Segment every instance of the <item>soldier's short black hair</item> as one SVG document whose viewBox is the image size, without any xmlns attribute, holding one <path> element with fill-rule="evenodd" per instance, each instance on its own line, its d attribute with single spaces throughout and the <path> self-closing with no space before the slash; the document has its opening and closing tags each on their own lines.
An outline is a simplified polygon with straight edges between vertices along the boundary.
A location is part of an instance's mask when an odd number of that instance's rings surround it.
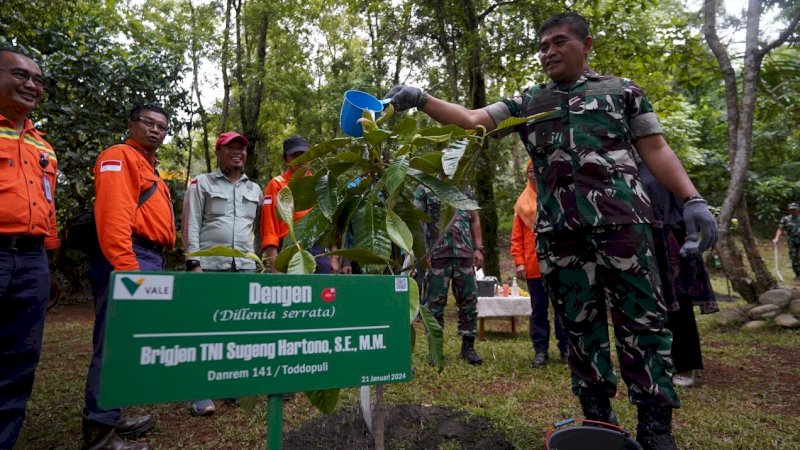
<svg viewBox="0 0 800 450">
<path fill-rule="evenodd" d="M 162 114 L 169 121 L 170 117 L 166 112 L 161 106 L 155 104 L 151 104 L 147 103 L 138 105 L 131 109 L 130 114 L 129 112 L 128 120 L 135 121 L 140 119 L 140 115 L 142 111 L 150 111 Z"/>
<path fill-rule="evenodd" d="M 557 26 L 566 25 L 568 26 L 570 30 L 582 39 L 591 35 L 588 22 L 584 17 L 577 13 L 573 12 L 567 12 L 554 15 L 545 20 L 538 30 L 538 35 L 540 36 L 549 29 Z"/>
</svg>

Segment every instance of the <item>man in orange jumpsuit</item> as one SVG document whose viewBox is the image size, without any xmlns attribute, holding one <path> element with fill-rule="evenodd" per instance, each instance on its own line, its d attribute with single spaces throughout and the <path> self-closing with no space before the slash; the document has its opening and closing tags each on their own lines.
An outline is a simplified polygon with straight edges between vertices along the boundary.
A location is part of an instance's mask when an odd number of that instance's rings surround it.
<svg viewBox="0 0 800 450">
<path fill-rule="evenodd" d="M 121 411 L 117 409 L 103 409 L 98 404 L 98 398 L 110 271 L 160 271 L 164 269 L 166 252 L 174 247 L 176 231 L 170 193 L 166 183 L 158 176 L 156 152 L 169 131 L 169 119 L 162 107 L 147 104 L 132 108 L 128 118 L 129 137 L 124 143 L 111 146 L 99 155 L 94 167 L 95 183 L 95 215 L 101 253 L 90 260 L 89 276 L 92 287 L 95 308 L 94 351 L 87 378 L 83 416 L 83 430 L 84 448 L 95 450 L 111 449 L 148 450 L 151 446 L 140 443 L 126 443 L 121 437 L 137 438 L 155 426 L 155 417 L 148 415 L 121 420 Z"/>
<path fill-rule="evenodd" d="M 273 262 L 280 250 L 284 238 L 288 233 L 288 226 L 277 215 L 276 211 L 278 194 L 281 189 L 288 185 L 297 170 L 305 170 L 307 175 L 312 175 L 305 165 L 294 165 L 293 161 L 309 149 L 309 144 L 303 136 L 295 135 L 283 140 L 283 158 L 286 168 L 284 173 L 271 179 L 265 189 L 260 225 L 262 238 L 261 251 Z M 338 257 L 316 257 L 317 268 L 316 273 L 325 273 L 338 272 Z M 310 210 L 295 211 L 294 220 L 296 222 L 306 215 Z M 315 256 L 325 252 L 320 247 L 312 247 L 307 250 Z M 274 264 L 272 264 L 272 271 L 275 271 Z"/>
<path fill-rule="evenodd" d="M 58 248 L 55 201 L 56 158 L 52 148 L 42 137 L 27 116 L 42 99 L 44 90 L 43 73 L 37 63 L 21 52 L 8 48 L 0 48 L 0 449 L 12 449 L 23 424 L 27 402 L 33 386 L 35 370 L 39 360 L 50 279 L 46 251 Z"/>
</svg>

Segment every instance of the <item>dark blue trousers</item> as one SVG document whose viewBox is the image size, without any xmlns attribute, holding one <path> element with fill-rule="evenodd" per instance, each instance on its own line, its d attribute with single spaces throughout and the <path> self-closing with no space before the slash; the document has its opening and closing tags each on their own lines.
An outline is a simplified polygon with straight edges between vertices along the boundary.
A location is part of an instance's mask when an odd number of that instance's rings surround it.
<svg viewBox="0 0 800 450">
<path fill-rule="evenodd" d="M 102 255 L 93 256 L 90 260 L 89 270 L 88 274 L 94 301 L 95 319 L 93 335 L 93 355 L 89 366 L 85 390 L 85 400 L 84 415 L 91 421 L 112 426 L 116 426 L 120 419 L 121 413 L 120 409 L 103 409 L 98 405 L 104 333 L 105 334 L 109 279 L 113 268 Z M 161 254 L 134 244 L 133 249 L 140 267 L 141 271 L 163 271 L 165 260 Z"/>
<path fill-rule="evenodd" d="M 553 303 L 555 332 L 558 348 L 562 354 L 566 354 L 568 345 L 567 340 L 567 334 L 563 326 L 559 316 L 557 306 L 555 302 L 551 302 L 544 288 L 541 278 L 526 279 L 531 299 L 530 334 L 535 353 L 547 353 L 549 344 L 550 332 L 550 326 L 548 316 L 548 303 Z"/>
<path fill-rule="evenodd" d="M 46 308 L 49 297 L 49 278 L 48 260 L 43 246 L 36 250 L 22 252 L 5 250 L 0 250 L 0 450 L 12 449 L 22 427 L 27 403 L 33 386 L 35 371 L 39 361 Z"/>
</svg>

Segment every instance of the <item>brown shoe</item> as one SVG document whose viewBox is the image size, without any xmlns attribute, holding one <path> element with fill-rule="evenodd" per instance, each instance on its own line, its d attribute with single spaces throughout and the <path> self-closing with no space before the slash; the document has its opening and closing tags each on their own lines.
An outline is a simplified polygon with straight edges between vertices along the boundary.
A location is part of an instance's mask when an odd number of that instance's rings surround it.
<svg viewBox="0 0 800 450">
<path fill-rule="evenodd" d="M 129 443 L 124 440 L 115 434 L 113 426 L 91 421 L 85 418 L 83 420 L 83 443 L 82 450 L 152 450 L 152 447 L 146 443 Z"/>
<path fill-rule="evenodd" d="M 148 415 L 137 416 L 121 419 L 115 428 L 115 434 L 123 438 L 130 439 L 135 439 L 146 434 L 154 428 L 156 421 L 154 415 L 146 414 Z"/>
</svg>

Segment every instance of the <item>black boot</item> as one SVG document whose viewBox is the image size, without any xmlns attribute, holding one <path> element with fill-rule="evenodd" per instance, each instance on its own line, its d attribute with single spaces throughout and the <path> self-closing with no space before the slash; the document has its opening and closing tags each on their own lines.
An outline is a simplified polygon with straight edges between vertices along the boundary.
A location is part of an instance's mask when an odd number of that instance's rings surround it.
<svg viewBox="0 0 800 450">
<path fill-rule="evenodd" d="M 620 425 L 611 405 L 609 397 L 602 397 L 586 395 L 580 395 L 579 399 L 585 419 L 599 421 L 616 425 Z"/>
<path fill-rule="evenodd" d="M 471 336 L 462 336 L 461 358 L 467 361 L 471 365 L 482 365 L 482 360 L 476 352 L 474 348 L 474 342 L 475 338 Z"/>
<path fill-rule="evenodd" d="M 84 416 L 82 425 L 83 441 L 82 450 L 152 450 L 152 447 L 146 443 L 128 443 L 114 433 L 114 426 L 91 421 Z"/>
<path fill-rule="evenodd" d="M 115 433 L 120 437 L 127 439 L 135 439 L 144 435 L 151 431 L 155 426 L 156 420 L 154 416 L 148 413 L 147 415 L 137 416 L 121 419 L 115 428 Z"/>
<path fill-rule="evenodd" d="M 639 405 L 638 409 L 637 442 L 642 445 L 644 450 L 677 450 L 676 444 L 671 434 L 672 408 L 668 407 L 657 407 L 653 406 Z"/>
</svg>

